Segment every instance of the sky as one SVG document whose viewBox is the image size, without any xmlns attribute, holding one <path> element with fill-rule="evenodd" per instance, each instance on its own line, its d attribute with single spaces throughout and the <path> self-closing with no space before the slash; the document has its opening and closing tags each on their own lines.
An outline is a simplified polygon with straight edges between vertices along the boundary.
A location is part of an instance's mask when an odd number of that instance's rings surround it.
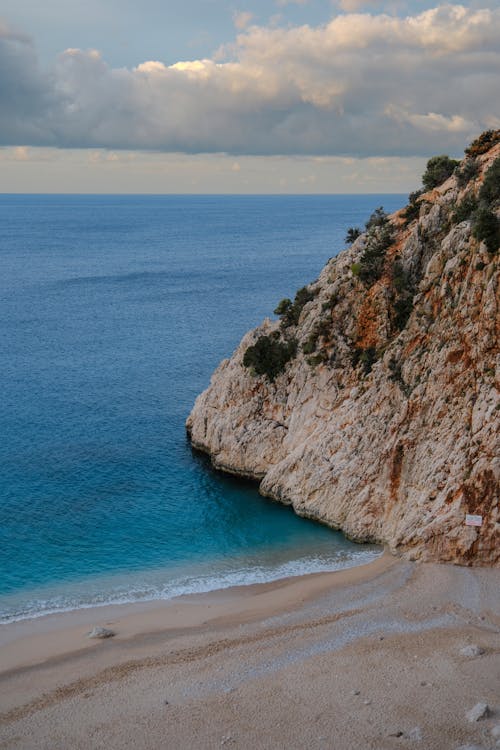
<svg viewBox="0 0 500 750">
<path fill-rule="evenodd" d="M 259 193 L 334 193 L 407 192 L 417 188 L 428 157 L 444 152 L 458 158 L 467 144 L 483 130 L 500 127 L 500 8 L 497 0 L 472 0 L 458 4 L 421 0 L 144 0 L 44 0 L 3 0 L 0 9 L 0 192 Z"/>
</svg>

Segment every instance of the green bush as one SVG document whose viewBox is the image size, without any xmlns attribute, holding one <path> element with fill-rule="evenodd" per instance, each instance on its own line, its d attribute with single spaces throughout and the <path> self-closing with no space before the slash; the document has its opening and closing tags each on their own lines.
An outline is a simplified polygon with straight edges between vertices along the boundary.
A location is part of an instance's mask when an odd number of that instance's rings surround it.
<svg viewBox="0 0 500 750">
<path fill-rule="evenodd" d="M 395 317 L 394 318 L 394 324 L 398 331 L 402 331 L 405 327 L 409 319 L 413 309 L 413 296 L 408 294 L 402 295 L 397 298 L 394 304 Z"/>
<path fill-rule="evenodd" d="M 448 179 L 458 165 L 459 161 L 451 159 L 446 155 L 439 155 L 431 158 L 427 163 L 426 171 L 422 178 L 422 182 L 426 190 L 430 190 L 440 185 Z"/>
<path fill-rule="evenodd" d="M 347 233 L 345 239 L 345 243 L 350 245 L 351 244 L 361 235 L 361 231 L 362 230 L 357 227 L 350 227 L 347 231 Z"/>
<path fill-rule="evenodd" d="M 307 287 L 303 287 L 297 291 L 293 304 L 289 298 L 282 299 L 274 312 L 281 317 L 283 327 L 297 325 L 303 308 L 307 303 L 313 299 L 317 293 L 317 289 L 308 289 Z"/>
<path fill-rule="evenodd" d="M 365 349 L 357 347 L 355 347 L 351 356 L 351 362 L 354 369 L 360 364 L 362 365 L 363 372 L 366 376 L 370 373 L 373 365 L 376 361 L 378 357 L 375 347 L 369 347 Z"/>
<path fill-rule="evenodd" d="M 385 226 L 388 222 L 388 217 L 382 206 L 380 206 L 373 212 L 367 221 L 365 225 L 366 229 L 369 230 L 372 228 Z"/>
<path fill-rule="evenodd" d="M 408 199 L 408 204 L 405 209 L 402 215 L 404 219 L 406 224 L 408 224 L 415 219 L 419 217 L 420 207 L 420 203 L 417 202 L 419 197 L 423 194 L 423 190 L 419 190 L 413 192 L 409 194 Z"/>
<path fill-rule="evenodd" d="M 307 362 L 312 368 L 320 364 L 328 362 L 328 355 L 325 350 L 321 350 L 318 354 L 307 358 Z"/>
<path fill-rule="evenodd" d="M 243 358 L 243 365 L 248 368 L 252 368 L 257 375 L 266 375 L 271 382 L 285 369 L 287 363 L 294 358 L 297 352 L 297 342 L 294 338 L 286 341 L 281 341 L 274 336 L 264 336 L 259 337 L 254 345 L 250 346 L 246 351 Z"/>
<path fill-rule="evenodd" d="M 479 194 L 479 201 L 485 203 L 491 207 L 499 201 L 500 197 L 500 156 L 492 164 L 486 173 Z"/>
<path fill-rule="evenodd" d="M 360 267 L 358 275 L 363 282 L 369 285 L 373 284 L 382 274 L 385 259 L 385 255 L 388 248 L 392 244 L 393 234 L 392 229 L 388 223 L 381 225 L 372 225 L 367 235 L 367 239 L 365 247 L 359 263 Z"/>
<path fill-rule="evenodd" d="M 360 275 L 361 269 L 362 268 L 360 263 L 354 263 L 351 265 L 351 269 L 350 269 L 354 276 L 358 277 Z"/>
<path fill-rule="evenodd" d="M 484 132 L 476 139 L 471 143 L 469 147 L 465 149 L 465 153 L 470 156 L 478 156 L 485 153 L 500 141 L 500 130 L 489 130 Z"/>
<path fill-rule="evenodd" d="M 274 309 L 274 314 L 279 316 L 286 315 L 293 303 L 289 298 L 284 298 L 279 302 L 278 306 Z"/>
<path fill-rule="evenodd" d="M 500 245 L 500 223 L 495 214 L 487 207 L 483 205 L 478 210 L 474 216 L 473 220 L 472 231 L 473 236 L 480 241 L 484 241 L 488 251 L 491 254 L 495 253 L 498 249 Z"/>
<path fill-rule="evenodd" d="M 395 260 L 393 266 L 393 284 L 396 294 L 393 307 L 394 311 L 394 325 L 396 329 L 400 331 L 404 329 L 413 309 L 413 301 L 414 289 L 409 277 L 399 260 Z"/>
<path fill-rule="evenodd" d="M 453 223 L 460 223 L 463 221 L 468 220 L 477 209 L 478 205 L 477 200 L 474 195 L 470 194 L 464 197 L 461 202 L 456 205 L 452 214 L 452 219 Z"/>
<path fill-rule="evenodd" d="M 311 334 L 306 341 L 302 346 L 302 350 L 304 354 L 310 354 L 314 352 L 316 348 L 317 342 L 317 335 Z"/>
<path fill-rule="evenodd" d="M 456 169 L 456 174 L 458 186 L 461 188 L 465 187 L 469 182 L 478 176 L 480 167 L 477 158 L 468 158 L 462 163 L 461 167 Z"/>
</svg>

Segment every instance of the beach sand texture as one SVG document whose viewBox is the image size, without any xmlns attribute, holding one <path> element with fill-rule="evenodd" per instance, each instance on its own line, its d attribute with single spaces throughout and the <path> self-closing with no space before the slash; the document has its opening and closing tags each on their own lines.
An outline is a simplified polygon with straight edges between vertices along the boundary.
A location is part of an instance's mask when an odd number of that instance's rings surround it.
<svg viewBox="0 0 500 750">
<path fill-rule="evenodd" d="M 181 598 L 176 601 L 87 610 L 4 626 L 0 631 L 0 688 L 1 698 L 0 747 L 40 750 L 150 748 L 208 749 L 225 747 L 250 749 L 329 748 L 333 750 L 415 748 L 430 750 L 454 750 L 462 746 L 497 748 L 500 720 L 500 578 L 498 570 L 405 562 L 385 554 L 375 562 L 348 570 Z M 116 637 L 100 641 L 85 638 L 93 624 L 116 630 Z M 488 703 L 489 715 L 471 722 L 465 715 L 478 703 Z M 480 647 L 477 656 L 460 652 L 471 644 Z"/>
</svg>

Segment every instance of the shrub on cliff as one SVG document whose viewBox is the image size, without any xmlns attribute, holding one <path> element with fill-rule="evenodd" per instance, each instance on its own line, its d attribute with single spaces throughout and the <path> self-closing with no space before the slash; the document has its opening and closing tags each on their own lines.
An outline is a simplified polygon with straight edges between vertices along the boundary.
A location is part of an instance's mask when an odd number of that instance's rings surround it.
<svg viewBox="0 0 500 750">
<path fill-rule="evenodd" d="M 422 178 L 422 182 L 426 190 L 430 190 L 444 183 L 451 175 L 459 164 L 459 161 L 451 159 L 446 155 L 439 155 L 431 158 L 427 163 L 426 171 Z"/>
<path fill-rule="evenodd" d="M 465 153 L 470 156 L 478 156 L 484 154 L 500 141 L 500 130 L 489 130 L 484 132 L 465 149 Z"/>
<path fill-rule="evenodd" d="M 495 205 L 500 199 L 500 158 L 497 158 L 492 164 L 486 173 L 479 194 L 479 201 L 488 205 L 491 206 Z"/>
<path fill-rule="evenodd" d="M 273 314 L 280 316 L 286 315 L 290 309 L 293 303 L 289 298 L 283 298 L 279 303 L 275 309 Z"/>
<path fill-rule="evenodd" d="M 385 226 L 388 222 L 388 216 L 382 206 L 375 209 L 365 224 L 366 230 L 370 230 L 372 228 Z"/>
<path fill-rule="evenodd" d="M 475 179 L 478 176 L 480 169 L 479 161 L 475 158 L 470 158 L 465 160 L 460 167 L 456 171 L 457 182 L 459 187 L 462 188 L 466 186 L 470 181 Z"/>
<path fill-rule="evenodd" d="M 301 312 L 304 306 L 316 296 L 316 290 L 311 290 L 306 287 L 303 287 L 298 290 L 295 296 L 294 302 L 287 298 L 281 300 L 274 312 L 281 317 L 282 326 L 286 327 L 298 324 Z"/>
<path fill-rule="evenodd" d="M 297 342 L 294 338 L 286 341 L 281 341 L 275 336 L 264 336 L 259 337 L 254 345 L 249 347 L 246 351 L 243 358 L 243 365 L 248 368 L 252 368 L 255 373 L 259 375 L 266 375 L 271 382 L 285 369 L 286 365 L 297 353 Z"/>
<path fill-rule="evenodd" d="M 485 242 L 488 251 L 491 255 L 498 250 L 500 245 L 500 223 L 495 214 L 487 207 L 483 205 L 478 210 L 474 216 L 472 228 L 473 236 L 477 239 Z"/>
<path fill-rule="evenodd" d="M 361 231 L 362 230 L 357 227 L 349 227 L 347 231 L 345 239 L 345 243 L 349 245 L 354 243 L 353 242 L 361 235 Z"/>
<path fill-rule="evenodd" d="M 351 267 L 352 272 L 356 275 L 366 284 L 371 285 L 381 276 L 384 264 L 386 251 L 391 244 L 393 237 L 392 229 L 387 221 L 381 225 L 372 225 L 367 234 L 367 238 L 364 251 L 360 258 L 359 264 L 352 264 L 357 268 Z"/>
<path fill-rule="evenodd" d="M 356 369 L 360 363 L 361 364 L 364 375 L 368 375 L 371 372 L 373 364 L 377 361 L 378 355 L 375 347 L 369 347 L 364 349 L 356 346 L 351 353 L 351 362 L 354 369 Z"/>
<path fill-rule="evenodd" d="M 419 190 L 413 192 L 409 194 L 408 199 L 408 204 L 404 210 L 401 216 L 405 219 L 405 224 L 408 224 L 415 219 L 419 217 L 420 209 L 420 204 L 417 199 L 423 194 L 424 190 Z"/>
<path fill-rule="evenodd" d="M 393 264 L 392 271 L 392 279 L 394 291 L 393 294 L 393 324 L 396 329 L 400 331 L 404 329 L 413 309 L 413 304 L 414 288 L 409 275 L 404 269 L 400 260 L 396 259 Z"/>
<path fill-rule="evenodd" d="M 477 209 L 478 205 L 477 201 L 473 194 L 469 194 L 464 197 L 460 203 L 456 204 L 452 214 L 452 219 L 453 223 L 457 224 L 469 219 Z"/>
</svg>

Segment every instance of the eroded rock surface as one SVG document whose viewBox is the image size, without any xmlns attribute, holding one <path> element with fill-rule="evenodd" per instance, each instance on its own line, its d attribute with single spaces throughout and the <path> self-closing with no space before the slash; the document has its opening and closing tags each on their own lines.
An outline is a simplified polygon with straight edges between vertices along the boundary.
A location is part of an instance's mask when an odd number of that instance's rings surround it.
<svg viewBox="0 0 500 750">
<path fill-rule="evenodd" d="M 194 447 L 209 454 L 215 467 L 259 480 L 261 493 L 292 506 L 298 514 L 316 519 L 343 531 L 354 540 L 383 542 L 394 552 L 411 559 L 450 561 L 462 564 L 500 564 L 499 504 L 500 488 L 500 380 L 499 255 L 474 236 L 472 217 L 462 220 L 458 209 L 477 197 L 487 171 L 500 155 L 499 142 L 475 158 L 475 174 L 465 183 L 453 175 L 443 185 L 417 198 L 412 219 L 401 210 L 389 218 L 392 236 L 377 278 L 365 280 L 359 272 L 369 238 L 366 233 L 326 265 L 317 281 L 307 287 L 313 298 L 302 307 L 297 323 L 269 319 L 245 336 L 231 358 L 223 361 L 213 375 L 209 388 L 198 397 L 186 425 Z M 274 380 L 243 365 L 244 352 L 262 336 L 297 341 L 297 354 Z M 482 515 L 482 526 L 466 526 L 466 514 Z"/>
</svg>

